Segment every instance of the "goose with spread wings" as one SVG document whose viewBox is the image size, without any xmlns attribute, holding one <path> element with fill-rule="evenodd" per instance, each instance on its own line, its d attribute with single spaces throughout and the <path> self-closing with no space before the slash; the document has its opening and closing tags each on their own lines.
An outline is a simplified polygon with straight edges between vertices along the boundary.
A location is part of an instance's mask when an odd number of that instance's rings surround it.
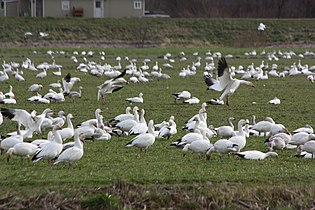
<svg viewBox="0 0 315 210">
<path fill-rule="evenodd" d="M 204 78 L 205 82 L 208 86 L 208 89 L 218 91 L 223 91 L 222 95 L 217 99 L 212 99 L 209 103 L 216 104 L 223 104 L 225 99 L 227 105 L 229 105 L 229 99 L 241 84 L 244 84 L 252 87 L 256 87 L 255 86 L 252 82 L 244 80 L 237 79 L 233 77 L 233 76 L 229 70 L 228 65 L 225 58 L 223 57 L 218 61 L 217 79 L 212 78 L 211 75 L 205 75 Z"/>
</svg>

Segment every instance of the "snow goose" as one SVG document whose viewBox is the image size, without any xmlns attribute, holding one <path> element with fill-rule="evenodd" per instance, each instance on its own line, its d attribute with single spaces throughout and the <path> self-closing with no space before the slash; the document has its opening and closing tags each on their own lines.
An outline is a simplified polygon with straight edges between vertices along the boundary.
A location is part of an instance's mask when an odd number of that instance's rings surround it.
<svg viewBox="0 0 315 210">
<path fill-rule="evenodd" d="M 315 134 L 309 134 L 305 132 L 298 132 L 300 133 L 296 133 L 293 135 L 292 136 L 290 141 L 289 144 L 296 145 L 302 145 L 311 140 L 315 140 Z"/>
<path fill-rule="evenodd" d="M 268 103 L 270 104 L 279 105 L 281 102 L 279 98 L 275 97 L 275 98 L 269 101 Z"/>
<path fill-rule="evenodd" d="M 238 135 L 232 137 L 227 140 L 231 141 L 234 145 L 235 144 L 239 145 L 236 147 L 237 151 L 237 152 L 241 152 L 239 151 L 244 148 L 246 144 L 246 138 L 245 134 L 243 130 L 243 125 L 248 122 L 247 121 L 243 119 L 241 119 L 240 121 L 239 119 L 238 126 Z"/>
<path fill-rule="evenodd" d="M 305 132 L 310 134 L 313 133 L 314 133 L 314 131 L 311 125 L 307 124 L 305 126 L 297 129 L 292 132 L 294 133 Z"/>
<path fill-rule="evenodd" d="M 23 142 L 23 135 L 21 135 L 20 130 L 20 126 L 21 125 L 17 124 L 17 134 L 6 138 L 1 141 L 0 144 L 0 153 L 1 155 L 3 151 L 7 151 L 8 150 L 16 144 L 19 143 Z"/>
<path fill-rule="evenodd" d="M 1 112 L 3 116 L 8 118 L 9 119 L 13 121 L 16 121 L 19 125 L 23 125 L 26 129 L 29 128 L 29 124 L 31 116 L 30 113 L 25 110 L 21 109 L 5 108 L 1 108 Z"/>
<path fill-rule="evenodd" d="M 15 98 L 15 94 L 14 94 L 12 85 L 9 86 L 9 91 L 4 94 L 5 97 L 11 99 Z"/>
<path fill-rule="evenodd" d="M 114 78 L 106 81 L 101 85 L 98 86 L 98 93 L 97 98 L 100 103 L 101 101 L 103 105 L 105 102 L 105 94 L 111 94 L 120 90 L 125 86 L 122 85 L 127 83 L 127 81 L 122 77 L 126 74 L 126 70 L 124 70 L 121 74 Z"/>
<path fill-rule="evenodd" d="M 191 93 L 189 91 L 183 90 L 185 91 L 177 92 L 172 94 L 175 98 L 175 102 L 180 101 L 184 101 L 191 98 Z"/>
<path fill-rule="evenodd" d="M 9 162 L 13 154 L 17 156 L 30 158 L 32 156 L 39 150 L 39 147 L 37 145 L 27 142 L 22 142 L 15 144 L 15 145 L 7 150 L 6 155 L 7 162 Z"/>
<path fill-rule="evenodd" d="M 198 104 L 200 101 L 201 100 L 196 97 L 193 97 L 184 101 L 185 104 Z"/>
<path fill-rule="evenodd" d="M 270 117 L 266 117 L 265 120 L 257 122 L 257 123 L 250 129 L 255 130 L 259 132 L 259 134 L 264 133 L 264 135 L 266 135 L 268 131 L 269 133 L 273 124 L 274 125 L 275 124 L 274 120 Z"/>
<path fill-rule="evenodd" d="M 141 109 L 141 113 L 139 123 L 138 123 L 131 128 L 129 132 L 129 135 L 137 135 L 142 133 L 146 133 L 148 129 L 147 123 L 144 116 L 145 114 L 145 110 L 143 109 Z"/>
<path fill-rule="evenodd" d="M 6 71 L 1 72 L 3 71 L 1 71 L 0 78 L 0 82 L 5 82 L 10 79 L 9 78 L 9 77 Z"/>
<path fill-rule="evenodd" d="M 244 84 L 253 87 L 255 87 L 253 83 L 249 81 L 244 80 L 240 80 L 233 77 L 229 70 L 227 63 L 224 57 L 219 60 L 218 65 L 218 69 L 217 76 L 218 74 L 218 79 L 213 79 L 210 75 L 206 75 L 204 78 L 205 82 L 208 87 L 208 89 L 219 91 L 223 91 L 222 95 L 216 100 L 221 101 L 222 101 L 226 100 L 226 104 L 229 105 L 229 99 L 241 84 Z"/>
<path fill-rule="evenodd" d="M 60 134 L 55 130 L 53 130 L 53 133 L 51 141 L 50 141 L 46 144 L 44 144 L 38 152 L 33 156 L 32 160 L 34 163 L 39 161 L 43 159 L 47 159 L 48 160 L 48 164 L 51 165 L 51 161 L 57 157 L 61 152 L 63 148 L 62 141 Z"/>
<path fill-rule="evenodd" d="M 62 83 L 63 88 L 63 92 L 66 96 L 70 92 L 75 83 L 80 82 L 81 79 L 77 77 L 71 77 L 71 75 L 69 72 L 64 78 L 63 77 L 61 81 Z"/>
<path fill-rule="evenodd" d="M 206 137 L 203 136 L 205 136 L 205 132 L 201 133 L 202 132 L 198 129 L 193 130 L 195 131 L 186 134 L 176 141 L 171 143 L 171 145 L 177 146 L 181 146 L 191 143 L 196 140 L 202 140 Z"/>
<path fill-rule="evenodd" d="M 226 139 L 218 139 L 213 145 L 206 153 L 207 159 L 209 160 L 211 156 L 212 153 L 215 152 L 219 154 L 221 159 L 222 154 L 226 154 L 231 152 L 235 152 L 237 151 L 236 147 L 239 145 L 233 143 L 230 141 Z"/>
<path fill-rule="evenodd" d="M 3 116 L 1 112 L 0 113 L 0 126 L 3 122 Z"/>
<path fill-rule="evenodd" d="M 43 71 L 37 74 L 36 77 L 37 78 L 43 79 L 43 78 L 47 76 L 47 72 L 46 69 L 43 69 Z"/>
<path fill-rule="evenodd" d="M 206 152 L 210 150 L 213 146 L 210 142 L 209 140 L 196 140 L 189 144 L 186 144 L 182 150 L 182 151 L 184 157 L 188 151 L 189 150 L 193 151 L 193 152 L 198 154 L 200 158 L 201 153 L 202 154 L 206 154 Z"/>
<path fill-rule="evenodd" d="M 266 153 L 260 152 L 262 151 L 252 150 L 248 150 L 250 151 L 238 152 L 234 154 L 238 156 L 241 158 L 251 160 L 262 160 L 269 157 L 276 157 L 279 155 L 275 152 L 271 152 L 271 151 Z"/>
<path fill-rule="evenodd" d="M 174 116 L 171 116 L 168 122 L 168 125 L 160 129 L 159 134 L 158 132 L 158 137 L 161 138 L 166 138 L 168 139 L 173 135 L 177 134 L 177 126 L 174 120 Z"/>
<path fill-rule="evenodd" d="M 83 87 L 81 86 L 80 86 L 77 91 L 71 91 L 69 92 L 68 97 L 72 99 L 73 101 L 74 99 L 75 98 L 81 98 L 82 92 Z"/>
<path fill-rule="evenodd" d="M 127 106 L 124 114 L 120 114 L 115 117 L 109 121 L 110 123 L 115 122 L 115 123 L 129 119 L 133 118 L 133 114 L 130 113 L 131 107 L 129 106 Z"/>
<path fill-rule="evenodd" d="M 28 91 L 35 93 L 37 93 L 41 90 L 43 86 L 40 84 L 31 84 L 33 85 L 29 86 Z"/>
<path fill-rule="evenodd" d="M 285 148 L 290 149 L 290 145 L 289 147 L 288 144 L 291 140 L 291 135 L 290 135 L 286 133 L 278 133 L 274 135 L 265 140 L 265 143 L 267 143 L 269 151 L 271 151 L 275 148 L 276 149 L 283 150 Z"/>
<path fill-rule="evenodd" d="M 74 133 L 74 128 L 71 120 L 73 117 L 74 116 L 70 113 L 69 113 L 66 118 L 67 120 L 67 126 L 68 124 L 67 128 L 64 128 L 60 130 L 57 130 L 57 132 L 61 137 L 61 138 L 64 142 L 65 140 L 73 137 Z"/>
<path fill-rule="evenodd" d="M 226 125 L 215 128 L 215 130 L 217 133 L 217 135 L 222 137 L 223 138 L 229 138 L 235 135 L 234 130 L 234 126 L 232 121 L 236 118 L 232 117 L 229 117 L 228 120 L 228 124 L 230 125 Z"/>
<path fill-rule="evenodd" d="M 64 162 L 68 163 L 70 168 L 72 166 L 73 162 L 80 160 L 83 156 L 84 152 L 83 148 L 83 144 L 81 141 L 81 136 L 79 131 L 76 131 L 74 135 L 74 143 L 73 147 L 71 147 L 65 150 L 59 155 L 57 159 L 54 163 L 54 165 L 59 163 Z"/>
<path fill-rule="evenodd" d="M 114 129 L 119 129 L 124 132 L 129 132 L 131 128 L 139 122 L 139 117 L 138 110 L 139 110 L 137 106 L 136 105 L 133 109 L 133 117 L 132 119 L 128 119 L 117 123 L 114 127 Z"/>
<path fill-rule="evenodd" d="M 62 86 L 60 82 L 60 80 L 59 80 L 55 83 L 51 83 L 50 82 L 49 87 L 56 88 L 61 88 Z"/>
<path fill-rule="evenodd" d="M 148 133 L 140 134 L 134 138 L 129 142 L 126 145 L 126 147 L 130 147 L 134 146 L 139 148 L 142 150 L 143 147 L 146 151 L 151 145 L 153 145 L 155 141 L 154 128 L 153 124 L 154 126 L 153 120 L 150 120 L 148 124 Z"/>
<path fill-rule="evenodd" d="M 136 97 L 126 98 L 125 100 L 131 103 L 143 103 L 143 94 L 144 93 L 140 92 L 138 97 Z"/>
</svg>

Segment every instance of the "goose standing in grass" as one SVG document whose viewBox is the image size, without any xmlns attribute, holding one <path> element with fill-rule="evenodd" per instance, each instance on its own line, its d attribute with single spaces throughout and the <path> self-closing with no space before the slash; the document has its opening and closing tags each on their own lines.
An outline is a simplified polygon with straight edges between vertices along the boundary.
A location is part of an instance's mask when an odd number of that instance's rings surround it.
<svg viewBox="0 0 315 210">
<path fill-rule="evenodd" d="M 196 140 L 202 140 L 204 139 L 206 135 L 205 132 L 202 132 L 198 129 L 193 130 L 195 131 L 186 134 L 176 141 L 171 143 L 171 145 L 178 146 L 180 147 L 184 145 L 189 144 Z"/>
<path fill-rule="evenodd" d="M 61 138 L 64 142 L 67 139 L 72 138 L 74 134 L 74 128 L 71 120 L 73 117 L 74 116 L 70 113 L 69 113 L 66 118 L 67 120 L 67 126 L 68 124 L 67 128 L 64 128 L 60 130 L 57 130 L 58 136 L 59 134 Z"/>
<path fill-rule="evenodd" d="M 177 126 L 174 120 L 174 116 L 171 116 L 168 122 L 168 125 L 160 129 L 159 134 L 158 132 L 158 137 L 161 138 L 166 138 L 168 139 L 173 135 L 177 134 Z"/>
<path fill-rule="evenodd" d="M 68 97 L 72 99 L 73 101 L 74 99 L 75 98 L 81 98 L 82 92 L 83 87 L 81 86 L 80 86 L 77 91 L 71 91 L 69 92 Z"/>
<path fill-rule="evenodd" d="M 76 131 L 74 135 L 74 145 L 71 147 L 65 150 L 59 155 L 57 159 L 54 163 L 54 165 L 63 162 L 65 162 L 69 164 L 69 167 L 71 167 L 74 162 L 79 160 L 83 157 L 84 151 L 83 147 L 83 143 L 81 141 L 80 131 Z"/>
<path fill-rule="evenodd" d="M 133 118 L 133 114 L 130 113 L 131 109 L 131 107 L 129 106 L 127 106 L 124 114 L 120 114 L 115 117 L 111 120 L 110 121 L 111 124 L 112 122 L 116 123 L 129 119 Z"/>
<path fill-rule="evenodd" d="M 143 94 L 144 93 L 140 92 L 138 97 L 136 97 L 126 98 L 125 100 L 131 103 L 143 103 Z"/>
<path fill-rule="evenodd" d="M 191 93 L 189 91 L 183 90 L 185 91 L 177 92 L 172 94 L 175 98 L 175 102 L 180 101 L 184 101 L 191 98 Z"/>
<path fill-rule="evenodd" d="M 189 150 L 193 151 L 193 152 L 198 154 L 200 158 L 201 153 L 202 154 L 206 154 L 206 152 L 210 150 L 213 146 L 210 142 L 209 140 L 196 140 L 189 144 L 186 144 L 182 150 L 183 155 L 184 157 Z"/>
<path fill-rule="evenodd" d="M 4 153 L 3 152 L 3 151 L 7 151 L 8 150 L 16 144 L 19 143 L 23 142 L 23 136 L 20 131 L 20 126 L 18 123 L 16 127 L 17 128 L 16 135 L 13 135 L 4 139 L 0 142 L 0 154 Z"/>
<path fill-rule="evenodd" d="M 129 132 L 129 135 L 137 135 L 142 133 L 146 133 L 148 129 L 147 123 L 144 116 L 145 114 L 145 110 L 143 109 L 141 109 L 141 113 L 139 123 L 138 123 L 131 128 Z"/>
<path fill-rule="evenodd" d="M 229 117 L 228 120 L 228 124 L 230 125 L 226 125 L 215 128 L 215 130 L 217 133 L 217 135 L 222 137 L 223 138 L 229 138 L 235 135 L 234 130 L 234 126 L 232 121 L 236 118 L 232 117 Z"/>
<path fill-rule="evenodd" d="M 154 129 L 154 125 L 153 120 L 150 120 L 148 124 L 148 133 L 140 134 L 134 138 L 129 142 L 126 145 L 126 147 L 130 147 L 134 146 L 139 148 L 142 149 L 144 148 L 146 150 L 152 145 L 154 144 L 155 140 Z"/>
<path fill-rule="evenodd" d="M 270 117 L 266 117 L 265 120 L 257 122 L 257 123 L 250 129 L 255 130 L 259 132 L 259 134 L 264 133 L 265 137 L 269 131 L 270 132 L 272 125 L 276 124 L 275 123 L 274 120 Z"/>
<path fill-rule="evenodd" d="M 27 142 L 22 142 L 15 144 L 15 145 L 7 150 L 6 155 L 7 162 L 9 162 L 13 154 L 17 156 L 30 158 L 32 156 L 37 152 L 38 152 L 39 148 L 37 145 Z"/>
<path fill-rule="evenodd" d="M 231 152 L 235 152 L 237 151 L 236 147 L 238 147 L 238 145 L 233 143 L 230 141 L 226 139 L 218 139 L 213 145 L 206 153 L 207 159 L 209 160 L 210 158 L 212 153 L 218 153 L 220 156 L 220 160 L 222 156 L 224 154 L 226 154 Z"/>
<path fill-rule="evenodd" d="M 53 130 L 52 138 L 51 141 L 50 141 L 42 146 L 40 150 L 33 156 L 32 160 L 34 163 L 39 161 L 43 159 L 47 159 L 48 160 L 48 164 L 51 165 L 52 160 L 57 157 L 58 157 L 61 152 L 63 148 L 62 141 L 60 134 L 55 130 Z"/>
<path fill-rule="evenodd" d="M 137 106 L 136 105 L 133 109 L 133 118 L 122 121 L 117 123 L 114 127 L 114 129 L 119 129 L 123 132 L 129 133 L 130 129 L 139 122 L 139 117 L 138 110 L 139 110 Z"/>
<path fill-rule="evenodd" d="M 262 160 L 269 157 L 276 157 L 279 155 L 275 152 L 270 152 L 264 153 L 260 151 L 254 150 L 248 150 L 250 151 L 238 152 L 234 154 L 238 156 L 241 158 L 251 160 Z"/>
<path fill-rule="evenodd" d="M 240 121 L 239 119 L 238 126 L 238 135 L 234 136 L 228 139 L 234 144 L 235 144 L 239 145 L 236 147 L 238 153 L 239 152 L 244 148 L 246 144 L 246 136 L 243 130 L 243 125 L 247 123 L 247 121 L 243 119 L 241 119 Z"/>
<path fill-rule="evenodd" d="M 253 83 L 249 81 L 243 80 L 241 80 L 234 78 L 229 69 L 226 61 L 224 57 L 219 60 L 218 65 L 218 69 L 217 76 L 218 74 L 218 79 L 213 79 L 210 75 L 206 75 L 204 78 L 206 83 L 208 87 L 208 89 L 219 91 L 223 91 L 222 95 L 216 101 L 220 102 L 225 100 L 227 105 L 229 106 L 229 99 L 234 93 L 241 84 L 244 84 L 253 87 L 255 87 Z"/>
</svg>

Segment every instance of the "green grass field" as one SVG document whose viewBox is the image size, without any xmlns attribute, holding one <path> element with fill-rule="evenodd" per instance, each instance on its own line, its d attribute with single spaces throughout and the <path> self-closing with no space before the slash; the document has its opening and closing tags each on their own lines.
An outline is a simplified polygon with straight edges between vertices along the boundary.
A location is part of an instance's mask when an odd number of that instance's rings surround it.
<svg viewBox="0 0 315 210">
<path fill-rule="evenodd" d="M 63 65 L 62 73 L 63 77 L 69 72 L 74 76 L 80 77 L 81 81 L 73 89 L 83 86 L 82 97 L 72 102 L 68 97 L 64 103 L 38 104 L 25 101 L 32 94 L 26 90 L 32 83 L 40 83 L 44 85 L 42 95 L 48 91 L 48 84 L 60 80 L 48 70 L 48 76 L 42 80 L 34 77 L 38 72 L 23 70 L 26 82 L 18 82 L 11 76 L 9 81 L 0 85 L 0 91 L 7 92 L 11 84 L 16 95 L 17 105 L 1 105 L 1 107 L 19 108 L 29 110 L 35 110 L 39 113 L 48 106 L 57 113 L 61 109 L 74 115 L 74 125 L 94 117 L 95 108 L 102 108 L 104 119 L 109 120 L 121 113 L 130 105 L 124 98 L 137 95 L 142 91 L 144 95 L 144 103 L 136 105 L 146 110 L 145 119 L 159 123 L 173 115 L 177 124 L 178 133 L 169 139 L 157 139 L 153 146 L 146 152 L 140 153 L 137 148 L 126 148 L 125 144 L 133 137 L 122 137 L 112 136 L 112 140 L 96 142 L 88 141 L 84 144 L 84 157 L 69 170 L 66 165 L 60 164 L 49 168 L 46 161 L 35 163 L 15 157 L 8 164 L 3 154 L 0 158 L 0 199 L 4 198 L 3 203 L 12 195 L 25 199 L 33 196 L 56 192 L 63 198 L 78 198 L 73 202 L 89 208 L 143 208 L 143 202 L 151 209 L 166 207 L 194 209 L 215 207 L 232 208 L 251 208 L 277 207 L 297 208 L 313 206 L 312 199 L 314 195 L 314 161 L 309 159 L 299 159 L 293 156 L 297 151 L 278 151 L 280 157 L 261 161 L 245 161 L 232 156 L 225 156 L 221 159 L 215 154 L 209 161 L 191 153 L 182 158 L 181 150 L 170 146 L 171 142 L 176 140 L 186 133 L 181 128 L 186 120 L 198 112 L 202 103 L 195 105 L 175 103 L 171 93 L 187 90 L 204 102 L 219 96 L 220 92 L 207 91 L 203 79 L 204 59 L 196 75 L 190 78 L 180 78 L 178 74 L 182 68 L 192 64 L 196 59 L 192 52 L 198 52 L 203 59 L 208 49 L 204 48 L 140 49 L 66 49 L 53 49 L 53 51 L 65 51 L 64 55 L 54 54 L 55 63 Z M 208 117 L 207 122 L 215 127 L 226 124 L 227 118 L 231 115 L 237 119 L 250 119 L 252 115 L 256 115 L 258 121 L 270 116 L 278 123 L 284 124 L 290 131 L 308 124 L 314 125 L 313 107 L 315 103 L 313 84 L 306 80 L 305 75 L 280 78 L 271 78 L 267 80 L 253 81 L 257 88 L 241 87 L 231 98 L 231 106 L 208 106 L 207 111 Z M 138 66 L 142 65 L 142 59 L 151 58 L 150 67 L 158 60 L 160 67 L 165 61 L 156 57 L 169 52 L 175 57 L 183 50 L 189 59 L 181 64 L 177 58 L 173 69 L 163 71 L 172 77 L 168 80 L 158 80 L 152 77 L 148 84 L 129 84 L 119 92 L 107 96 L 105 106 L 97 102 L 97 86 L 109 78 L 92 76 L 76 70 L 77 65 L 70 60 L 73 50 L 95 50 L 94 56 L 87 59 L 98 63 L 116 65 L 115 56 L 136 58 Z M 45 61 L 51 64 L 52 60 L 47 54 L 48 48 L 1 48 L 0 53 L 0 62 L 21 62 L 29 57 L 36 65 Z M 223 55 L 232 54 L 237 58 L 226 59 L 230 65 L 246 67 L 252 63 L 258 66 L 263 59 L 268 64 L 277 63 L 280 71 L 298 61 L 297 56 L 289 60 L 269 61 L 262 56 L 248 57 L 243 55 L 251 49 L 222 48 L 224 49 L 211 49 L 212 52 L 220 51 Z M 266 152 L 265 137 L 251 137 L 247 139 L 245 150 L 255 149 Z M 15 130 L 15 124 L 6 118 L 0 128 L 1 135 Z M 281 99 L 281 104 L 276 106 L 266 103 L 276 96 Z M 315 65 L 314 58 L 304 57 L 301 64 Z M 100 60 L 99 51 L 105 51 L 105 61 Z M 305 49 L 294 49 L 295 54 L 304 53 Z M 128 61 L 122 60 L 122 66 L 128 65 Z M 214 143 L 219 137 L 215 137 L 210 141 Z M 82 56 L 78 56 L 79 62 L 83 62 Z M 47 132 L 36 137 L 46 136 Z M 187 193 L 187 199 L 183 199 L 184 194 Z M 257 49 L 258 55 L 263 49 Z M 242 200 L 235 204 L 234 200 Z M 111 193 L 113 197 L 104 194 Z M 293 195 L 300 195 L 300 199 Z M 174 204 L 178 200 L 180 204 Z M 205 199 L 202 203 L 200 199 Z"/>
</svg>

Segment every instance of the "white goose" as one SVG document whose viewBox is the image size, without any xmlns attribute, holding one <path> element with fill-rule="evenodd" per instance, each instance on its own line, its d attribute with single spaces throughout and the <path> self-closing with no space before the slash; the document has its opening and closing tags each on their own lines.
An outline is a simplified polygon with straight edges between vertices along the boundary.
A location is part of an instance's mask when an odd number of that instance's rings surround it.
<svg viewBox="0 0 315 210">
<path fill-rule="evenodd" d="M 183 90 L 185 91 L 177 92 L 172 94 L 175 98 L 175 102 L 180 101 L 184 101 L 191 98 L 191 93 L 189 91 Z"/>
<path fill-rule="evenodd" d="M 182 150 L 183 156 L 185 156 L 188 151 L 189 150 L 193 151 L 193 152 L 198 154 L 200 156 L 202 154 L 204 154 L 212 148 L 213 146 L 210 142 L 209 140 L 196 140 L 189 144 L 186 144 Z"/>
<path fill-rule="evenodd" d="M 21 125 L 17 124 L 17 134 L 6 138 L 1 141 L 0 144 L 0 153 L 1 155 L 3 151 L 7 151 L 8 150 L 16 144 L 19 143 L 23 142 L 23 135 L 21 135 L 20 130 L 20 126 Z"/>
<path fill-rule="evenodd" d="M 237 152 L 241 152 L 239 151 L 244 148 L 246 144 L 246 136 L 243 130 L 243 125 L 248 122 L 247 121 L 243 119 L 241 119 L 240 121 L 239 119 L 238 126 L 238 135 L 234 136 L 228 139 L 234 144 L 235 144 L 239 145 L 236 147 L 237 151 Z"/>
<path fill-rule="evenodd" d="M 313 140 L 307 142 L 303 145 L 300 145 L 298 148 L 298 153 L 301 154 L 301 152 L 305 151 L 306 152 L 312 154 L 312 158 L 314 158 L 315 152 L 315 141 Z"/>
<path fill-rule="evenodd" d="M 252 160 L 260 160 L 270 157 L 276 157 L 279 155 L 275 152 L 270 152 L 272 151 L 265 153 L 264 153 L 260 151 L 254 150 L 251 150 L 247 151 L 234 153 L 238 156 L 245 159 Z"/>
<path fill-rule="evenodd" d="M 310 134 L 313 133 L 314 133 L 314 131 L 311 125 L 307 124 L 305 126 L 297 129 L 292 132 L 294 133 L 305 132 Z"/>
<path fill-rule="evenodd" d="M 129 132 L 130 135 L 137 135 L 142 133 L 146 133 L 148 129 L 147 123 L 144 116 L 145 114 L 145 110 L 143 109 L 141 109 L 141 113 L 139 123 L 138 123 L 131 128 Z"/>
<path fill-rule="evenodd" d="M 143 94 L 144 93 L 140 92 L 138 97 L 136 97 L 126 98 L 125 100 L 131 103 L 143 103 Z"/>
<path fill-rule="evenodd" d="M 38 78 L 42 79 L 46 77 L 47 75 L 46 69 L 43 69 L 43 71 L 37 74 L 36 77 L 37 78 Z"/>
<path fill-rule="evenodd" d="M 168 122 L 167 126 L 165 126 L 159 130 L 158 137 L 161 138 L 166 138 L 168 139 L 173 135 L 177 134 L 177 126 L 174 120 L 174 116 L 171 116 Z"/>
<path fill-rule="evenodd" d="M 226 125 L 215 128 L 215 130 L 217 133 L 217 135 L 222 137 L 223 138 L 229 138 L 235 135 L 234 130 L 234 126 L 232 121 L 236 118 L 232 117 L 229 117 L 228 120 L 228 124 L 230 125 Z"/>
<path fill-rule="evenodd" d="M 305 132 L 298 132 L 300 133 L 296 133 L 292 136 L 290 141 L 289 144 L 296 145 L 302 145 L 311 140 L 315 140 L 315 134 L 309 134 Z"/>
<path fill-rule="evenodd" d="M 128 133 L 131 128 L 139 122 L 139 117 L 138 110 L 139 110 L 137 106 L 136 105 L 133 109 L 133 117 L 132 119 L 128 119 L 117 123 L 115 126 L 115 128 L 117 128 L 124 132 L 127 132 Z"/>
<path fill-rule="evenodd" d="M 181 146 L 192 143 L 194 141 L 199 140 L 203 140 L 205 137 L 205 132 L 200 133 L 202 132 L 198 129 L 195 129 L 193 132 L 189 133 L 186 134 L 175 142 L 172 142 L 171 145 L 177 146 Z"/>
<path fill-rule="evenodd" d="M 249 81 L 243 80 L 235 79 L 229 70 L 227 63 L 224 57 L 219 60 L 218 67 L 218 78 L 217 80 L 213 79 L 210 75 L 204 77 L 206 83 L 208 87 L 208 89 L 216 90 L 217 91 L 223 91 L 222 95 L 221 95 L 217 101 L 222 101 L 226 100 L 226 104 L 229 105 L 229 97 L 231 97 L 240 85 L 243 84 L 253 87 L 255 87 L 253 83 Z"/>
<path fill-rule="evenodd" d="M 13 154 L 17 156 L 30 158 L 32 156 L 39 150 L 39 147 L 37 145 L 27 142 L 22 142 L 15 144 L 15 145 L 7 150 L 6 157 L 7 161 L 9 162 Z"/>
<path fill-rule="evenodd" d="M 270 117 L 266 117 L 265 120 L 257 122 L 251 129 L 254 130 L 258 131 L 260 133 L 264 133 L 265 136 L 268 132 L 270 132 L 272 125 L 276 124 L 275 123 L 274 120 Z"/>
<path fill-rule="evenodd" d="M 73 162 L 80 160 L 83 156 L 84 152 L 83 148 L 83 144 L 81 141 L 80 136 L 80 132 L 76 131 L 74 135 L 74 143 L 73 147 L 71 147 L 65 150 L 59 155 L 57 159 L 54 163 L 54 165 L 59 163 L 64 162 L 68 163 L 70 168 L 72 166 Z"/>
<path fill-rule="evenodd" d="M 119 122 L 129 119 L 133 118 L 133 114 L 130 113 L 131 107 L 129 106 L 125 108 L 127 109 L 126 110 L 124 114 L 120 114 L 115 117 L 111 120 L 109 121 L 110 123 L 113 122 Z"/>
<path fill-rule="evenodd" d="M 215 152 L 219 154 L 221 159 L 222 154 L 226 154 L 231 152 L 235 152 L 237 151 L 236 147 L 238 147 L 238 145 L 233 143 L 230 141 L 226 139 L 218 139 L 213 145 L 206 153 L 207 159 L 210 159 L 212 153 Z"/>
<path fill-rule="evenodd" d="M 67 119 L 67 123 L 68 127 L 66 128 L 60 129 L 62 130 L 57 130 L 57 132 L 61 137 L 61 138 L 64 142 L 65 140 L 73 137 L 74 133 L 74 128 L 71 120 L 73 117 L 74 116 L 70 113 L 69 113 L 66 118 Z"/>
<path fill-rule="evenodd" d="M 44 144 L 38 152 L 33 156 L 32 160 L 34 163 L 39 161 L 43 159 L 47 159 L 48 160 L 48 164 L 51 165 L 51 161 L 58 156 L 61 152 L 63 148 L 62 141 L 60 134 L 55 130 L 53 130 L 53 133 L 51 141 L 50 141 L 46 144 Z"/>
<path fill-rule="evenodd" d="M 141 149 L 143 148 L 146 150 L 152 145 L 153 145 L 155 141 L 154 128 L 153 124 L 154 126 L 153 120 L 150 120 L 148 124 L 148 133 L 140 134 L 134 138 L 129 142 L 126 145 L 126 147 L 130 147 L 135 146 Z"/>
<path fill-rule="evenodd" d="M 37 93 L 41 90 L 43 86 L 40 84 L 31 84 L 33 85 L 29 86 L 28 91 L 35 93 Z"/>
<path fill-rule="evenodd" d="M 11 99 L 15 98 L 15 94 L 14 94 L 12 85 L 9 86 L 9 91 L 4 94 L 5 97 Z"/>
</svg>

